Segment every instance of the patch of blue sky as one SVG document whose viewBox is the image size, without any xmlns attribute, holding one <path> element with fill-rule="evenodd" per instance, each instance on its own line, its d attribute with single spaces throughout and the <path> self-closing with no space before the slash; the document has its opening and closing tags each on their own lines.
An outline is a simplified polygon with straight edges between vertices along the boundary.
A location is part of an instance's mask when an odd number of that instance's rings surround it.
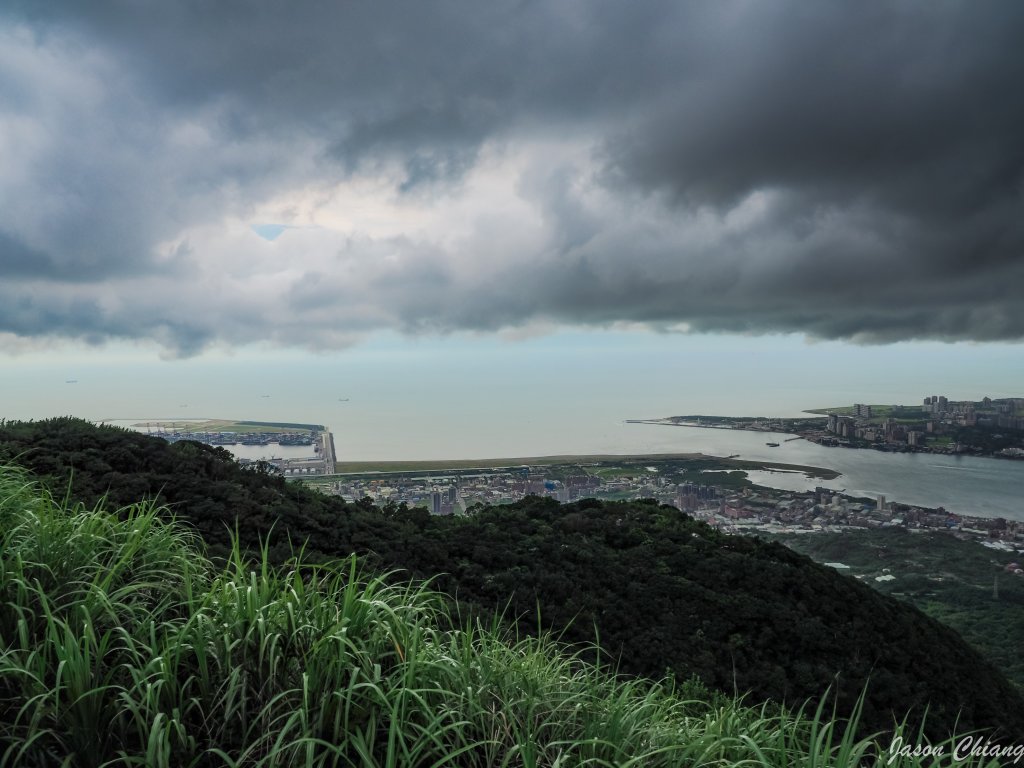
<svg viewBox="0 0 1024 768">
<path fill-rule="evenodd" d="M 278 238 L 285 230 L 289 228 L 287 225 L 275 224 L 260 224 L 251 226 L 252 231 L 262 238 L 272 242 Z"/>
</svg>

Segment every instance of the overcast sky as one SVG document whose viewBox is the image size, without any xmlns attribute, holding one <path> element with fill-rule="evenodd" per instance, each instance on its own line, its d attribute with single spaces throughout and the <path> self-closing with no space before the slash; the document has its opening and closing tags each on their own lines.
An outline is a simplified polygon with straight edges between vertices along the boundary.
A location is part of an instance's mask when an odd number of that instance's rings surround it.
<svg viewBox="0 0 1024 768">
<path fill-rule="evenodd" d="M 917 340 L 1017 342 L 1024 336 L 1024 4 L 1018 2 L 733 2 L 465 1 L 413 2 L 130 0 L 6 0 L 0 7 L 0 350 L 18 352 L 63 339 L 85 346 L 137 341 L 157 345 L 172 359 L 253 344 L 320 350 L 342 349 L 383 333 L 431 336 L 468 331 L 510 338 L 577 328 L 775 334 L 867 344 Z"/>
</svg>

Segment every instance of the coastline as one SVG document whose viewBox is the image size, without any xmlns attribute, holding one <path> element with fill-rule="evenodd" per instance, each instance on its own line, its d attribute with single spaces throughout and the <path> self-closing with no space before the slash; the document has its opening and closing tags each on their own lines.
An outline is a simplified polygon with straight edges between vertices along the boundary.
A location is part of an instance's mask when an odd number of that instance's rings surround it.
<svg viewBox="0 0 1024 768">
<path fill-rule="evenodd" d="M 818 428 L 794 428 L 792 422 L 819 420 L 825 416 L 817 416 L 806 419 L 749 417 L 708 416 L 684 416 L 649 419 L 628 419 L 625 423 L 708 429 L 784 434 L 792 435 L 792 439 L 802 439 L 827 448 L 845 448 L 859 450 L 873 450 L 880 453 L 914 453 L 944 456 L 966 455 L 979 458 L 1014 461 L 1024 461 L 1024 455 L 1012 455 L 977 449 L 954 450 L 946 448 L 939 449 L 925 445 L 878 443 L 865 444 L 828 436 L 825 430 Z M 699 423 L 703 419 L 711 420 L 711 423 Z"/>
<path fill-rule="evenodd" d="M 734 458 L 698 453 L 605 454 L 585 455 L 556 455 L 550 456 L 428 461 L 336 461 L 336 474 L 361 474 L 372 473 L 387 474 L 407 472 L 441 470 L 488 470 L 518 468 L 533 466 L 585 465 L 613 462 L 632 461 L 705 460 L 721 464 L 723 469 L 746 470 L 757 470 L 801 473 L 813 478 L 832 481 L 843 474 L 830 468 L 786 463 L 743 460 Z"/>
</svg>

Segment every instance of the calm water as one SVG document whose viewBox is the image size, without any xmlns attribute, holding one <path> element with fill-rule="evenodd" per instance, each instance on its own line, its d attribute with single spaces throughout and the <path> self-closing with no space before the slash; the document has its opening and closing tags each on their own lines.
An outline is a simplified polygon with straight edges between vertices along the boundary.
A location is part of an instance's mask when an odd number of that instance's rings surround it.
<svg viewBox="0 0 1024 768">
<path fill-rule="evenodd" d="M 729 430 L 631 424 L 638 432 L 662 431 L 661 445 L 672 445 L 681 451 L 693 451 L 722 456 L 737 454 L 744 459 L 826 467 L 841 472 L 841 476 L 831 481 L 809 479 L 801 473 L 751 472 L 751 479 L 768 486 L 802 491 L 822 484 L 855 495 L 873 496 L 882 493 L 890 500 L 931 507 L 941 506 L 959 513 L 1024 520 L 1024 462 L 971 457 L 922 454 L 891 454 L 868 450 L 823 447 L 803 440 L 784 442 L 790 435 Z M 768 441 L 781 443 L 777 448 L 765 446 Z"/>
</svg>

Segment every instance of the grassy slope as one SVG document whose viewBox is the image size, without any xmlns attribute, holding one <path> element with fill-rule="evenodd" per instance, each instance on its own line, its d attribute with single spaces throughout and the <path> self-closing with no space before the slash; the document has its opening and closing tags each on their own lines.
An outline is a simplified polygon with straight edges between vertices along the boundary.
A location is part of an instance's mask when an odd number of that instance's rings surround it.
<svg viewBox="0 0 1024 768">
<path fill-rule="evenodd" d="M 197 551 L 198 542 L 144 504 L 111 513 L 56 503 L 30 485 L 21 473 L 0 467 L 0 764 L 24 766 L 446 766 L 618 766 L 851 765 L 889 745 L 843 738 L 826 714 L 749 709 L 734 701 L 687 700 L 666 686 L 620 681 L 563 653 L 548 639 L 513 640 L 492 628 L 455 627 L 438 596 L 415 584 L 397 585 L 359 575 L 354 559 L 337 566 L 290 564 L 286 569 L 244 562 L 237 549 L 226 567 L 217 569 Z M 888 765 L 932 765 L 930 761 L 898 756 Z"/>
</svg>

